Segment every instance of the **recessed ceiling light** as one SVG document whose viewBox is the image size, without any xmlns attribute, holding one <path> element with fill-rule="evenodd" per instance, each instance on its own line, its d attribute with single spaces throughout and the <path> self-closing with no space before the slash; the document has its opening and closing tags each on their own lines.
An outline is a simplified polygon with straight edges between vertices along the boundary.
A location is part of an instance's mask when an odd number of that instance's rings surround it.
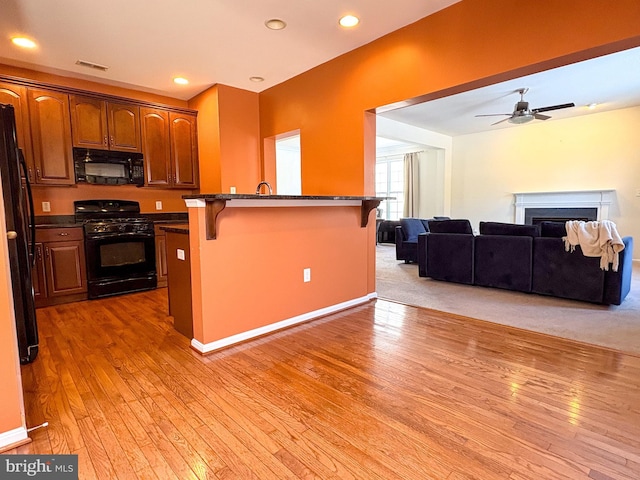
<svg viewBox="0 0 640 480">
<path fill-rule="evenodd" d="M 32 49 L 36 47 L 36 43 L 32 40 L 28 38 L 24 37 L 13 37 L 11 40 L 14 44 L 20 47 L 25 48 Z"/>
<path fill-rule="evenodd" d="M 183 77 L 174 77 L 173 80 L 174 83 L 181 85 L 185 85 L 189 84 L 189 80 Z"/>
<path fill-rule="evenodd" d="M 264 81 L 264 78 L 259 76 L 253 76 L 249 78 L 250 80 L 250 81 L 258 83 Z"/>
<path fill-rule="evenodd" d="M 355 16 L 351 15 L 346 15 L 339 19 L 339 21 L 340 25 L 344 27 L 349 28 L 356 26 L 359 22 L 359 18 Z"/>
<path fill-rule="evenodd" d="M 279 19 L 270 19 L 265 22 L 265 26 L 270 29 L 273 30 L 280 30 L 284 29 L 287 25 L 283 20 Z"/>
</svg>

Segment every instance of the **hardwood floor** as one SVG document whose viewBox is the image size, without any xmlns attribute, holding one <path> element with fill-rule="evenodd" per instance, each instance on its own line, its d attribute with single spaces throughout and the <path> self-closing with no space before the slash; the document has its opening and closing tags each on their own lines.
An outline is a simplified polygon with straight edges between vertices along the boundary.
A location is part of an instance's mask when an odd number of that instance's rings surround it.
<svg viewBox="0 0 640 480">
<path fill-rule="evenodd" d="M 189 349 L 189 340 L 174 331 L 166 312 L 166 289 L 38 309 L 41 345 L 38 360 L 22 368 L 28 427 L 48 421 L 50 426 L 32 431 L 33 442 L 11 453 L 77 453 L 81 478 L 120 479 L 149 478 L 289 479 L 306 478 L 333 479 L 640 479 L 640 358 L 609 350 L 457 316 L 379 300 L 204 357 Z"/>
</svg>

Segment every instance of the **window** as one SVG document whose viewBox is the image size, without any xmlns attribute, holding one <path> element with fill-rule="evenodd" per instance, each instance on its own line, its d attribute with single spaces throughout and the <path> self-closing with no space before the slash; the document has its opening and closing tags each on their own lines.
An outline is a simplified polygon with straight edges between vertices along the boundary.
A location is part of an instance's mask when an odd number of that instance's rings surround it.
<svg viewBox="0 0 640 480">
<path fill-rule="evenodd" d="M 386 200 L 381 202 L 379 207 L 382 211 L 380 217 L 387 220 L 397 220 L 401 218 L 403 214 L 404 202 L 404 159 L 403 155 L 392 155 L 384 157 L 378 157 L 376 165 L 376 196 L 394 197 L 394 200 Z"/>
</svg>

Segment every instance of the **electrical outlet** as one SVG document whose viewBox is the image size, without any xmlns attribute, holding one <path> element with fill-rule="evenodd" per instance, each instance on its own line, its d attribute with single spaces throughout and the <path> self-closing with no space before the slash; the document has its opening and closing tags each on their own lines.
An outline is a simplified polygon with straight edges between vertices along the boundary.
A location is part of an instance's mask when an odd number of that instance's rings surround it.
<svg viewBox="0 0 640 480">
<path fill-rule="evenodd" d="M 309 268 L 305 268 L 303 271 L 303 280 L 305 283 L 311 281 L 311 269 Z"/>
<path fill-rule="evenodd" d="M 162 210 L 163 206 L 162 205 L 162 201 L 157 201 L 155 202 L 156 206 L 156 210 Z"/>
<path fill-rule="evenodd" d="M 50 202 L 42 202 L 42 211 L 45 212 L 50 212 L 51 210 Z"/>
<path fill-rule="evenodd" d="M 230 193 L 232 194 L 236 194 L 236 188 L 235 186 L 231 186 L 230 189 Z"/>
<path fill-rule="evenodd" d="M 177 249 L 177 258 L 180 260 L 185 260 L 185 251 L 182 249 Z"/>
</svg>

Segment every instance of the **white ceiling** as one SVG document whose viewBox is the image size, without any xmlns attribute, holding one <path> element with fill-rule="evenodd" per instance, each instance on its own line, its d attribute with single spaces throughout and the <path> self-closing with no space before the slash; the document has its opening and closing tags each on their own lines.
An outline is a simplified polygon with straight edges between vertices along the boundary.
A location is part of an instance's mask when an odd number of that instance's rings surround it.
<svg viewBox="0 0 640 480">
<path fill-rule="evenodd" d="M 469 91 L 416 105 L 402 108 L 380 114 L 385 117 L 446 135 L 454 136 L 502 128 L 523 128 L 542 120 L 533 120 L 530 124 L 516 125 L 506 122 L 491 126 L 509 115 L 476 118 L 478 114 L 512 114 L 515 104 L 520 98 L 517 89 L 530 88 L 525 97 L 531 109 L 567 103 L 575 103 L 575 107 L 547 112 L 544 114 L 553 117 L 548 122 L 559 119 L 640 105 L 640 47 L 628 50 Z M 585 106 L 592 103 L 599 104 L 592 110 Z"/>
<path fill-rule="evenodd" d="M 0 0 L 0 63 L 124 86 L 187 100 L 216 83 L 259 92 L 459 1 L 453 0 L 200 0 Z M 27 35 L 37 42 L 38 48 L 31 52 L 19 49 L 8 41 L 14 35 Z M 362 22 L 354 29 L 346 30 L 338 25 L 338 18 L 347 13 L 358 15 Z M 268 30 L 263 23 L 272 18 L 283 19 L 289 26 L 279 31 Z M 75 65 L 77 59 L 108 66 L 108 71 L 102 72 Z M 185 76 L 191 81 L 188 86 L 177 86 L 171 81 L 174 76 Z M 256 83 L 248 79 L 253 76 L 264 77 L 264 82 Z"/>
</svg>

